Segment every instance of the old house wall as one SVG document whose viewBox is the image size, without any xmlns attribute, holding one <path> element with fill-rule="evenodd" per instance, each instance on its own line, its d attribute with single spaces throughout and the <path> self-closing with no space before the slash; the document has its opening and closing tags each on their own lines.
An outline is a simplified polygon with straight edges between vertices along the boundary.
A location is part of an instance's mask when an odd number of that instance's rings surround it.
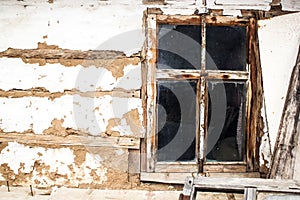
<svg viewBox="0 0 300 200">
<path fill-rule="evenodd" d="M 160 7 L 165 14 L 182 14 L 190 15 L 196 12 L 204 12 L 208 8 L 216 8 L 223 4 L 230 11 L 240 7 L 219 1 L 217 5 L 211 3 L 205 8 L 200 1 L 165 1 L 165 4 L 144 4 L 140 0 L 112 1 L 66 1 L 68 0 L 42 2 L 30 1 L 13 1 L 3 0 L 0 5 L 0 77 L 0 179 L 16 185 L 33 184 L 38 187 L 59 186 L 131 189 L 136 181 L 129 176 L 138 172 L 139 168 L 132 169 L 128 162 L 135 158 L 135 151 L 139 151 L 141 139 L 144 135 L 143 116 L 141 94 L 141 62 L 143 58 L 140 54 L 144 41 L 143 29 L 143 12 L 150 7 Z M 283 105 L 284 100 L 280 99 L 286 91 L 287 87 L 280 87 L 274 92 L 273 74 L 280 76 L 276 84 L 286 86 L 288 81 L 294 53 L 297 40 L 299 45 L 299 14 L 277 17 L 269 21 L 261 21 L 259 30 L 262 66 L 263 70 L 267 115 L 270 131 L 271 143 L 275 140 L 281 111 L 279 107 Z M 253 7 L 253 9 L 267 10 L 269 1 L 265 1 L 260 7 Z M 250 8 L 247 3 L 240 8 Z M 280 41 L 277 46 L 274 40 Z M 278 34 L 278 27 L 282 30 Z M 285 59 L 278 62 L 279 58 Z M 266 144 L 266 150 L 270 147 Z"/>
<path fill-rule="evenodd" d="M 259 27 L 258 31 L 260 54 L 263 78 L 264 98 L 263 116 L 264 120 L 264 135 L 262 139 L 262 143 L 260 149 L 260 162 L 261 168 L 270 167 L 272 153 L 273 153 L 283 109 L 284 104 L 292 71 L 296 61 L 300 39 L 300 13 L 294 13 L 263 20 L 259 20 Z"/>
</svg>

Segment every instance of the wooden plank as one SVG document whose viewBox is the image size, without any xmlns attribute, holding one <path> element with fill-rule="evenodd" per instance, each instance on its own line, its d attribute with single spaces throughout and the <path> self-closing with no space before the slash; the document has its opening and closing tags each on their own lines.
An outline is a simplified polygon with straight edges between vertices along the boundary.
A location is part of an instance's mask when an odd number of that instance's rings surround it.
<svg viewBox="0 0 300 200">
<path fill-rule="evenodd" d="M 296 160 L 299 156 L 300 150 L 299 142 L 298 142 L 300 134 L 300 71 L 300 46 L 299 48 L 298 57 L 294 69 L 293 69 L 286 98 L 282 116 L 276 141 L 275 148 L 271 164 L 270 174 L 270 178 L 288 179 L 292 179 L 298 175 L 294 173 L 295 171 Z"/>
<path fill-rule="evenodd" d="M 127 56 L 122 52 L 118 51 L 100 50 L 93 50 L 85 51 L 75 50 L 63 49 L 56 47 L 47 46 L 42 48 L 40 44 L 38 49 L 14 49 L 10 48 L 3 52 L 0 52 L 0 57 L 19 58 L 33 58 L 54 59 L 83 59 L 87 60 L 102 59 L 111 59 L 124 58 Z"/>
<path fill-rule="evenodd" d="M 89 147 L 109 147 L 122 148 L 135 149 L 139 149 L 140 143 L 140 138 L 116 137 L 104 137 L 88 136 L 70 135 L 65 137 L 52 135 L 27 134 L 13 133 L 0 133 L 0 142 L 16 142 L 30 145 L 31 144 L 49 145 L 70 146 L 75 146 L 79 145 L 79 146 L 83 145 Z"/>
<path fill-rule="evenodd" d="M 221 165 L 204 165 L 203 171 L 204 173 L 207 172 L 246 172 L 246 165 L 235 165 L 227 164 L 229 165 L 223 164 L 219 164 Z"/>
<path fill-rule="evenodd" d="M 237 0 L 239 1 L 235 0 L 215 0 L 216 4 L 229 5 L 247 5 L 251 6 L 251 5 L 253 6 L 264 5 L 268 5 L 273 1 L 271 0 Z"/>
<path fill-rule="evenodd" d="M 282 10 L 291 11 L 300 11 L 300 1 L 298 0 L 281 0 Z"/>
<path fill-rule="evenodd" d="M 140 158 L 141 158 L 140 154 L 140 150 L 129 149 L 131 150 L 129 150 L 128 159 L 128 173 L 132 174 L 136 174 L 140 173 L 141 169 L 141 162 Z"/>
<path fill-rule="evenodd" d="M 59 98 L 65 95 L 80 95 L 81 97 L 85 97 L 94 98 L 101 97 L 105 95 L 108 95 L 113 97 L 132 98 L 140 98 L 140 90 L 127 90 L 119 88 L 116 88 L 111 91 L 100 91 L 94 90 L 96 91 L 83 92 L 76 90 L 64 90 L 64 92 L 51 92 L 43 88 L 30 88 L 32 89 L 21 90 L 17 89 L 7 90 L 9 91 L 4 91 L 0 89 L 0 97 L 18 98 L 27 97 L 39 97 L 52 99 Z"/>
<path fill-rule="evenodd" d="M 158 172 L 153 173 L 141 172 L 141 179 L 142 181 L 146 181 L 164 183 L 183 184 L 187 176 L 198 177 L 202 177 L 221 178 L 257 178 L 259 177 L 259 173 L 252 173 L 254 172 L 248 173 L 240 173 L 236 172 L 230 173 L 189 173 L 185 172 L 181 173 Z"/>
<path fill-rule="evenodd" d="M 271 179 L 249 178 L 224 178 L 202 177 L 196 177 L 198 178 L 194 178 L 194 183 L 195 187 L 203 190 L 204 189 L 214 189 L 220 191 L 229 190 L 238 190 L 242 191 L 246 188 L 257 188 L 257 191 L 264 192 L 284 192 L 291 193 L 300 194 L 300 181 L 298 180 L 284 180 L 286 181 L 280 180 Z"/>
<path fill-rule="evenodd" d="M 186 177 L 191 176 L 195 176 L 201 175 L 196 173 L 152 173 L 142 172 L 141 175 L 141 181 L 157 182 L 162 183 L 182 184 L 186 183 L 185 182 Z"/>
<path fill-rule="evenodd" d="M 224 25 L 245 26 L 249 24 L 249 19 L 245 18 L 246 17 L 241 18 L 228 16 L 216 16 L 206 15 L 206 23 L 210 25 L 219 25 L 217 26 Z"/>
<path fill-rule="evenodd" d="M 246 138 L 247 144 L 246 156 L 247 162 L 247 171 L 259 171 L 259 146 L 261 138 L 263 134 L 263 120 L 258 116 L 262 116 L 261 112 L 263 103 L 262 75 L 261 67 L 260 62 L 258 43 L 257 28 L 257 20 L 253 18 L 250 19 L 249 27 L 247 33 L 249 40 L 248 44 L 249 50 L 249 55 L 248 57 L 250 65 L 250 78 L 249 80 L 247 104 L 250 109 L 247 109 L 247 134 Z"/>
<path fill-rule="evenodd" d="M 173 24 L 184 25 L 182 24 L 191 25 L 200 25 L 201 23 L 201 17 L 198 15 L 157 15 L 157 23 L 169 24 Z"/>
<path fill-rule="evenodd" d="M 155 168 L 155 172 L 198 172 L 198 166 L 196 162 L 192 163 L 177 162 L 163 163 L 157 162 Z"/>
<path fill-rule="evenodd" d="M 157 38 L 156 28 L 157 24 L 156 19 L 156 14 L 148 14 L 147 19 L 147 25 L 146 34 L 147 38 L 146 57 L 147 71 L 147 75 L 146 82 L 147 80 L 146 91 L 147 99 L 146 110 L 143 111 L 147 115 L 146 138 L 146 147 L 147 169 L 148 172 L 153 172 L 155 168 L 155 164 L 156 160 L 155 154 L 156 136 L 155 138 L 156 128 L 156 91 L 155 74 L 157 55 L 157 42 L 156 36 Z"/>
<path fill-rule="evenodd" d="M 205 175 L 207 177 L 217 177 L 226 178 L 224 177 L 233 178 L 260 178 L 260 173 L 258 172 L 232 172 L 230 173 L 226 172 L 228 173 L 220 172 L 206 172 Z"/>
</svg>

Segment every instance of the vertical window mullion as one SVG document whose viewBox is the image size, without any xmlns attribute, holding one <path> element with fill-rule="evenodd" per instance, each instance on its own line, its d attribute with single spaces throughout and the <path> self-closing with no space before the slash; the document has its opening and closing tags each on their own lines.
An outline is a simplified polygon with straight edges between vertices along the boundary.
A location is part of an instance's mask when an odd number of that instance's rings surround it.
<svg viewBox="0 0 300 200">
<path fill-rule="evenodd" d="M 198 98 L 200 99 L 199 104 L 199 120 L 200 124 L 199 129 L 199 154 L 198 160 L 199 168 L 199 172 L 203 172 L 203 166 L 205 155 L 205 126 L 206 128 L 205 121 L 205 101 L 206 97 L 205 90 L 206 92 L 205 85 L 205 78 L 201 76 L 200 81 L 200 90 Z M 201 48 L 201 74 L 204 74 L 205 70 L 206 56 L 206 20 L 205 22 L 206 16 L 202 14 L 201 19 L 201 37 L 202 41 Z"/>
</svg>

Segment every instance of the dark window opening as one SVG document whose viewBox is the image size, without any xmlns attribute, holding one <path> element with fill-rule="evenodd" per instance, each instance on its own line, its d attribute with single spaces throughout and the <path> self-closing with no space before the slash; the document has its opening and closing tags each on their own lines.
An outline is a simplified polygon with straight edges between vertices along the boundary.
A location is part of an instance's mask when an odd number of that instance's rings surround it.
<svg viewBox="0 0 300 200">
<path fill-rule="evenodd" d="M 158 81 L 158 93 L 157 100 L 158 104 L 157 109 L 157 118 L 158 140 L 158 161 L 190 161 L 195 160 L 195 142 L 196 120 L 196 89 L 197 81 L 193 80 L 189 81 Z"/>
<path fill-rule="evenodd" d="M 162 162 L 174 162 L 179 161 L 192 166 L 189 170 L 199 170 L 199 161 L 210 164 L 218 164 L 218 162 L 234 162 L 238 164 L 244 163 L 246 158 L 246 116 L 247 82 L 249 77 L 247 65 L 247 55 L 248 47 L 247 26 L 217 26 L 208 24 L 204 26 L 196 25 L 183 25 L 157 24 L 157 59 L 156 72 L 156 90 L 153 95 L 156 101 L 156 115 L 155 140 L 152 141 L 154 158 L 152 162 L 159 161 L 161 166 L 170 164 Z M 181 166 L 177 165 L 178 169 L 184 171 Z M 201 56 L 206 56 L 202 60 Z M 205 49 L 206 53 L 202 54 Z"/>
<path fill-rule="evenodd" d="M 244 126 L 245 122 L 246 87 L 245 82 L 231 82 L 209 81 L 208 84 L 209 97 L 208 108 L 208 124 L 207 147 L 208 152 L 207 157 L 207 161 L 244 161 L 245 141 L 245 130 Z"/>
<path fill-rule="evenodd" d="M 207 26 L 206 29 L 206 69 L 213 70 L 237 70 L 242 71 L 246 70 L 246 27 L 238 26 Z"/>
<path fill-rule="evenodd" d="M 158 60 L 157 69 L 200 69 L 201 53 L 201 26 L 187 25 L 166 25 L 162 24 L 158 26 Z"/>
</svg>

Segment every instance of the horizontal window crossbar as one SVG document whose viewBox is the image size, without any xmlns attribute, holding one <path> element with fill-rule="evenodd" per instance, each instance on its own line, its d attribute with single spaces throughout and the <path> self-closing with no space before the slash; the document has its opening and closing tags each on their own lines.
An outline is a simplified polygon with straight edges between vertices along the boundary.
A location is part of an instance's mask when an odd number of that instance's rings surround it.
<svg viewBox="0 0 300 200">
<path fill-rule="evenodd" d="M 171 69 L 173 70 L 169 70 L 163 69 L 165 70 L 156 70 L 156 77 L 157 79 L 166 80 L 181 80 L 196 79 L 200 79 L 200 77 L 204 77 L 207 79 L 212 79 L 231 80 L 248 80 L 249 74 L 248 72 L 240 71 L 215 71 L 210 70 L 210 71 L 193 70 L 177 70 Z"/>
</svg>

